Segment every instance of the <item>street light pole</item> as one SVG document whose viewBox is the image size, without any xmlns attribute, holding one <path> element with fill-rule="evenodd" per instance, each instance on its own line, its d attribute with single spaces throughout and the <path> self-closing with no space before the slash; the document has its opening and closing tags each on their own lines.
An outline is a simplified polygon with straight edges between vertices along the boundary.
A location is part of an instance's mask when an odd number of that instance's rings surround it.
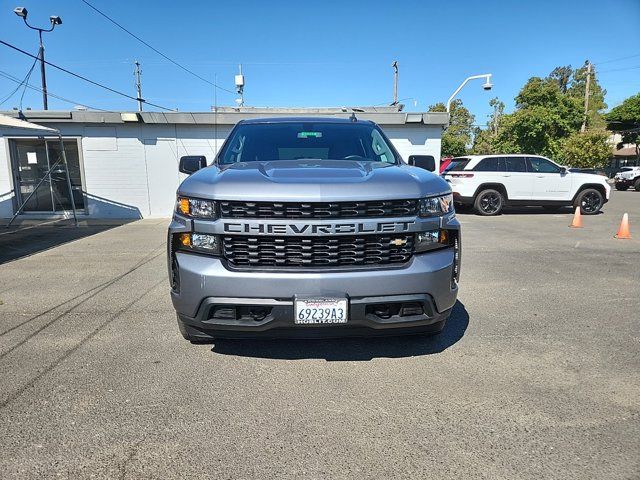
<svg viewBox="0 0 640 480">
<path fill-rule="evenodd" d="M 450 109 L 452 101 L 455 97 L 469 81 L 476 79 L 485 78 L 486 80 L 482 87 L 486 90 L 491 90 L 492 86 L 491 80 L 492 74 L 482 74 L 478 75 L 474 75 L 466 78 L 454 92 L 449 98 L 446 105 L 446 109 L 447 113 L 450 113 Z"/>
<path fill-rule="evenodd" d="M 43 98 L 43 109 L 48 111 L 48 102 L 45 67 L 45 50 L 43 42 L 42 34 L 53 31 L 56 25 L 61 25 L 63 20 L 58 16 L 50 16 L 51 27 L 47 29 L 32 26 L 27 21 L 28 10 L 23 7 L 18 7 L 13 10 L 18 16 L 22 18 L 26 26 L 31 29 L 38 31 L 39 37 L 39 52 L 38 57 L 40 61 L 41 73 L 41 79 Z"/>
<path fill-rule="evenodd" d="M 39 54 L 41 71 L 41 79 L 43 99 L 43 109 L 48 111 L 48 102 L 46 81 L 45 64 L 45 55 L 44 46 L 42 38 L 42 30 L 38 29 L 40 44 Z"/>
</svg>

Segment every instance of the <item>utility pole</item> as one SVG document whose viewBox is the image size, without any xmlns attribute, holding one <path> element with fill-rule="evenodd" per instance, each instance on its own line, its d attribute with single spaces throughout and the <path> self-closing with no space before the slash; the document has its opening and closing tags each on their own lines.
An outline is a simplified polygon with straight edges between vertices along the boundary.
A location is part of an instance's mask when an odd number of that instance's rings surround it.
<svg viewBox="0 0 640 480">
<path fill-rule="evenodd" d="M 394 92 L 393 101 L 392 105 L 397 105 L 398 103 L 398 62 L 394 61 L 391 66 L 394 68 Z"/>
<path fill-rule="evenodd" d="M 135 63 L 134 61 L 135 69 L 134 73 L 136 80 L 135 84 L 137 92 L 138 111 L 141 112 L 143 111 L 143 100 L 142 96 L 141 77 L 141 73 L 140 64 L 136 59 Z"/>
<path fill-rule="evenodd" d="M 497 137 L 498 129 L 498 112 L 497 105 L 494 106 L 494 111 L 492 117 L 492 123 L 493 135 Z"/>
<path fill-rule="evenodd" d="M 244 76 L 242 73 L 242 66 L 243 65 L 239 64 L 239 74 L 235 76 L 235 80 L 236 90 L 240 97 L 236 99 L 236 102 L 239 108 L 244 106 L 244 87 L 245 83 Z"/>
<path fill-rule="evenodd" d="M 588 115 L 589 100 L 590 90 L 590 84 L 592 69 L 592 63 L 588 60 L 586 61 L 587 67 L 587 73 L 585 90 L 584 113 L 584 117 L 581 129 L 582 134 L 586 131 Z"/>
</svg>

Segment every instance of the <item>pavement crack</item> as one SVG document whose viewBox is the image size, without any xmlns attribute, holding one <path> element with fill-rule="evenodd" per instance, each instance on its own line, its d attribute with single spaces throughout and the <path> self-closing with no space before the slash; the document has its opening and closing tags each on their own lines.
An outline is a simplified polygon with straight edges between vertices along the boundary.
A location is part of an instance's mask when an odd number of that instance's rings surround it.
<svg viewBox="0 0 640 480">
<path fill-rule="evenodd" d="M 125 480 L 127 473 L 127 468 L 129 464 L 135 457 L 138 451 L 139 446 L 144 442 L 144 437 L 126 449 L 128 452 L 122 463 L 119 466 L 119 480 Z"/>
</svg>

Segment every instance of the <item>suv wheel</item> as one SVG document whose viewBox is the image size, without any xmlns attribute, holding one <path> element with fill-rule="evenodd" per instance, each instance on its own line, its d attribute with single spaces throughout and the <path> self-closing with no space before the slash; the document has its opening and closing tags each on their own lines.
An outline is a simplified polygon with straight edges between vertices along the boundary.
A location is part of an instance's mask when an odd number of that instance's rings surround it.
<svg viewBox="0 0 640 480">
<path fill-rule="evenodd" d="M 598 213 L 602 207 L 604 202 L 603 196 L 601 192 L 592 188 L 587 188 L 579 193 L 574 203 L 574 208 L 579 206 L 582 214 L 589 215 L 593 215 Z"/>
<path fill-rule="evenodd" d="M 493 189 L 487 189 L 480 192 L 476 197 L 474 204 L 474 208 L 479 215 L 488 216 L 492 216 L 500 214 L 504 205 L 504 198 L 501 192 Z"/>
<path fill-rule="evenodd" d="M 639 177 L 635 180 L 634 185 L 634 187 L 635 191 L 640 192 L 640 177 Z"/>
</svg>

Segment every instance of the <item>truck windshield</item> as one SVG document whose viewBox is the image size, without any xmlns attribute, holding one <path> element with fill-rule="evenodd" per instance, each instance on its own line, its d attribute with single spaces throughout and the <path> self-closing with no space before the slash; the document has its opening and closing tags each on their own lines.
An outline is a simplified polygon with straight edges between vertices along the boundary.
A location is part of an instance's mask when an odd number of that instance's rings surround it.
<svg viewBox="0 0 640 480">
<path fill-rule="evenodd" d="M 225 165 L 241 162 L 286 160 L 304 159 L 325 160 L 348 160 L 397 163 L 396 157 L 392 148 L 384 137 L 374 125 L 361 123 L 286 122 L 276 122 L 272 123 L 241 124 L 234 130 L 232 135 L 225 144 L 219 156 L 219 163 Z"/>
</svg>

